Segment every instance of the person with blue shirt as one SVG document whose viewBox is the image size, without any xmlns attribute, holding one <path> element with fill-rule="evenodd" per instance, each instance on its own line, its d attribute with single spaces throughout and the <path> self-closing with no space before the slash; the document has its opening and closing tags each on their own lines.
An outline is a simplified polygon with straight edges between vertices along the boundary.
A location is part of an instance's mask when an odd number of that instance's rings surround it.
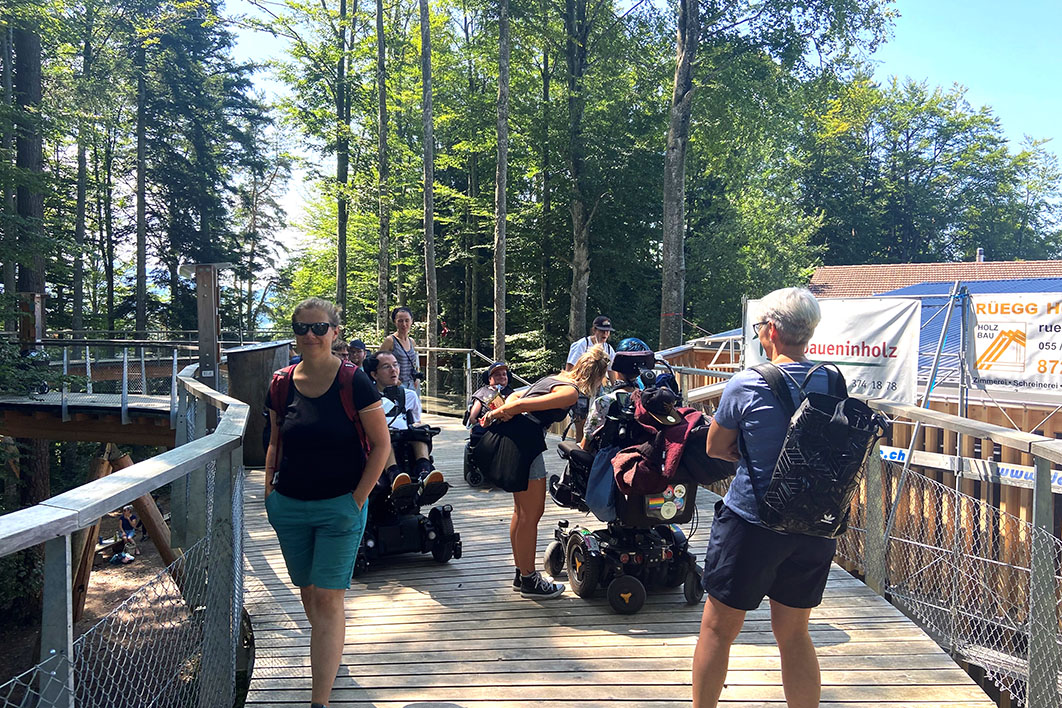
<svg viewBox="0 0 1062 708">
<path fill-rule="evenodd" d="M 780 653 L 783 691 L 789 708 L 812 708 L 819 705 L 821 678 L 816 652 L 808 630 L 811 610 L 820 604 L 836 547 L 836 539 L 779 533 L 768 529 L 759 518 L 757 497 L 768 485 L 786 434 L 789 416 L 760 374 L 747 368 L 728 381 L 706 439 L 708 455 L 737 463 L 737 473 L 724 499 L 717 503 L 701 582 L 708 596 L 702 617 L 692 674 L 694 708 L 715 708 L 726 679 L 730 648 L 740 631 L 747 612 L 758 607 L 765 596 L 770 598 L 771 625 Z M 815 297 L 804 288 L 786 288 L 769 293 L 760 301 L 758 316 L 753 328 L 768 359 L 801 383 L 813 365 L 805 356 L 805 350 L 822 315 Z M 807 385 L 807 391 L 828 391 L 827 372 L 819 371 Z M 794 402 L 799 404 L 798 387 L 786 377 Z"/>
</svg>

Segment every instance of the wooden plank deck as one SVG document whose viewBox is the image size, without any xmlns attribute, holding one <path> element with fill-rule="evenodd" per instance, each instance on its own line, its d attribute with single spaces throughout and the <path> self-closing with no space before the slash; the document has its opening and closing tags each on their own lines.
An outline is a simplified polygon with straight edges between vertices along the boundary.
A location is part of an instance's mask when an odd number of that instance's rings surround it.
<svg viewBox="0 0 1062 708">
<path fill-rule="evenodd" d="M 512 562 L 507 532 L 512 496 L 499 491 L 471 490 L 460 477 L 465 434 L 455 419 L 431 418 L 445 430 L 436 440 L 437 465 L 455 486 L 444 500 L 454 505 L 454 523 L 464 542 L 464 558 L 440 566 L 428 555 L 399 557 L 357 579 L 347 597 L 348 626 L 345 653 L 330 705 L 388 708 L 403 706 L 650 706 L 654 708 L 690 705 L 690 667 L 702 607 L 684 605 L 681 588 L 650 595 L 645 607 L 633 617 L 613 614 L 603 597 L 585 601 L 569 591 L 560 599 L 535 602 L 511 592 Z M 901 613 L 835 565 L 822 606 L 812 616 L 811 628 L 822 666 L 822 705 L 850 708 L 988 708 L 994 704 L 945 653 Z M 278 547 L 263 510 L 261 471 L 255 471 L 246 490 L 246 605 L 255 628 L 256 658 L 247 705 L 261 707 L 309 705 L 309 628 L 296 592 L 289 582 Z M 733 650 L 722 706 L 784 706 L 778 661 L 765 605 L 750 614 Z M 584 521 L 581 515 L 548 502 L 539 538 L 542 553 L 557 520 Z M 699 555 L 706 548 L 712 501 L 707 493 L 698 498 L 702 521 L 692 544 Z M 552 469 L 562 466 L 551 445 L 546 464 Z"/>
</svg>

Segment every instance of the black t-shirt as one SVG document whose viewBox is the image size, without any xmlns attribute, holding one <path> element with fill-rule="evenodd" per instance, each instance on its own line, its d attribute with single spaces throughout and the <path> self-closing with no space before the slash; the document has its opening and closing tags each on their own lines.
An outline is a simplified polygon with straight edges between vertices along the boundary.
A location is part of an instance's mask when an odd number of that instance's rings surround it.
<svg viewBox="0 0 1062 708">
<path fill-rule="evenodd" d="M 288 401 L 280 421 L 281 455 L 276 489 L 286 496 L 304 500 L 333 498 L 353 491 L 360 481 L 366 458 L 354 422 L 349 419 L 343 408 L 337 371 L 336 379 L 322 396 L 315 398 L 304 396 L 291 381 Z M 360 368 L 354 372 L 352 386 L 355 409 L 360 410 L 380 400 L 380 394 L 368 376 Z"/>
<path fill-rule="evenodd" d="M 551 392 L 556 386 L 570 386 L 578 391 L 577 387 L 572 383 L 555 376 L 548 376 L 537 381 L 529 387 L 521 398 L 527 399 L 545 395 Z M 560 408 L 535 411 L 528 414 L 545 427 L 564 419 L 568 412 L 568 408 Z"/>
</svg>

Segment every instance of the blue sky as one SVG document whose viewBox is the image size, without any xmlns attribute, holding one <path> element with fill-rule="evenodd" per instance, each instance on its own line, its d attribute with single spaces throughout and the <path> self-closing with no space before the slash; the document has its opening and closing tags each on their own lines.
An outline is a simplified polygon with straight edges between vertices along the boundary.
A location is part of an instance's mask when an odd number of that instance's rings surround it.
<svg viewBox="0 0 1062 708">
<path fill-rule="evenodd" d="M 896 0 L 894 7 L 900 14 L 895 23 L 894 37 L 875 52 L 876 76 L 881 82 L 894 75 L 928 81 L 930 85 L 948 86 L 957 83 L 968 88 L 967 99 L 973 106 L 991 105 L 1006 135 L 1016 148 L 1026 134 L 1036 138 L 1054 138 L 1049 147 L 1057 154 L 1062 153 L 1059 141 L 1062 137 L 1062 0 Z"/>
</svg>

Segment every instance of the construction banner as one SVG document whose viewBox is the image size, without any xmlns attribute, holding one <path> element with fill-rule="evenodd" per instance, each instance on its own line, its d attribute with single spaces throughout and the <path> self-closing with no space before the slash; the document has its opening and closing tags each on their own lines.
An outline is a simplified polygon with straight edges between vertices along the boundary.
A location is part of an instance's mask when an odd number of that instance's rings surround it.
<svg viewBox="0 0 1062 708">
<path fill-rule="evenodd" d="M 998 293 L 970 295 L 970 355 L 971 381 L 975 387 L 1019 391 L 1062 392 L 1062 293 Z"/>
<path fill-rule="evenodd" d="M 844 374 L 850 394 L 913 404 L 916 397 L 921 308 L 920 300 L 897 298 L 853 298 L 849 299 L 824 299 L 819 301 L 822 318 L 806 350 L 807 357 L 815 362 L 826 361 L 836 364 Z M 745 328 L 745 366 L 752 366 L 765 361 L 764 352 L 751 326 L 760 321 L 759 300 L 748 300 Z"/>
</svg>

